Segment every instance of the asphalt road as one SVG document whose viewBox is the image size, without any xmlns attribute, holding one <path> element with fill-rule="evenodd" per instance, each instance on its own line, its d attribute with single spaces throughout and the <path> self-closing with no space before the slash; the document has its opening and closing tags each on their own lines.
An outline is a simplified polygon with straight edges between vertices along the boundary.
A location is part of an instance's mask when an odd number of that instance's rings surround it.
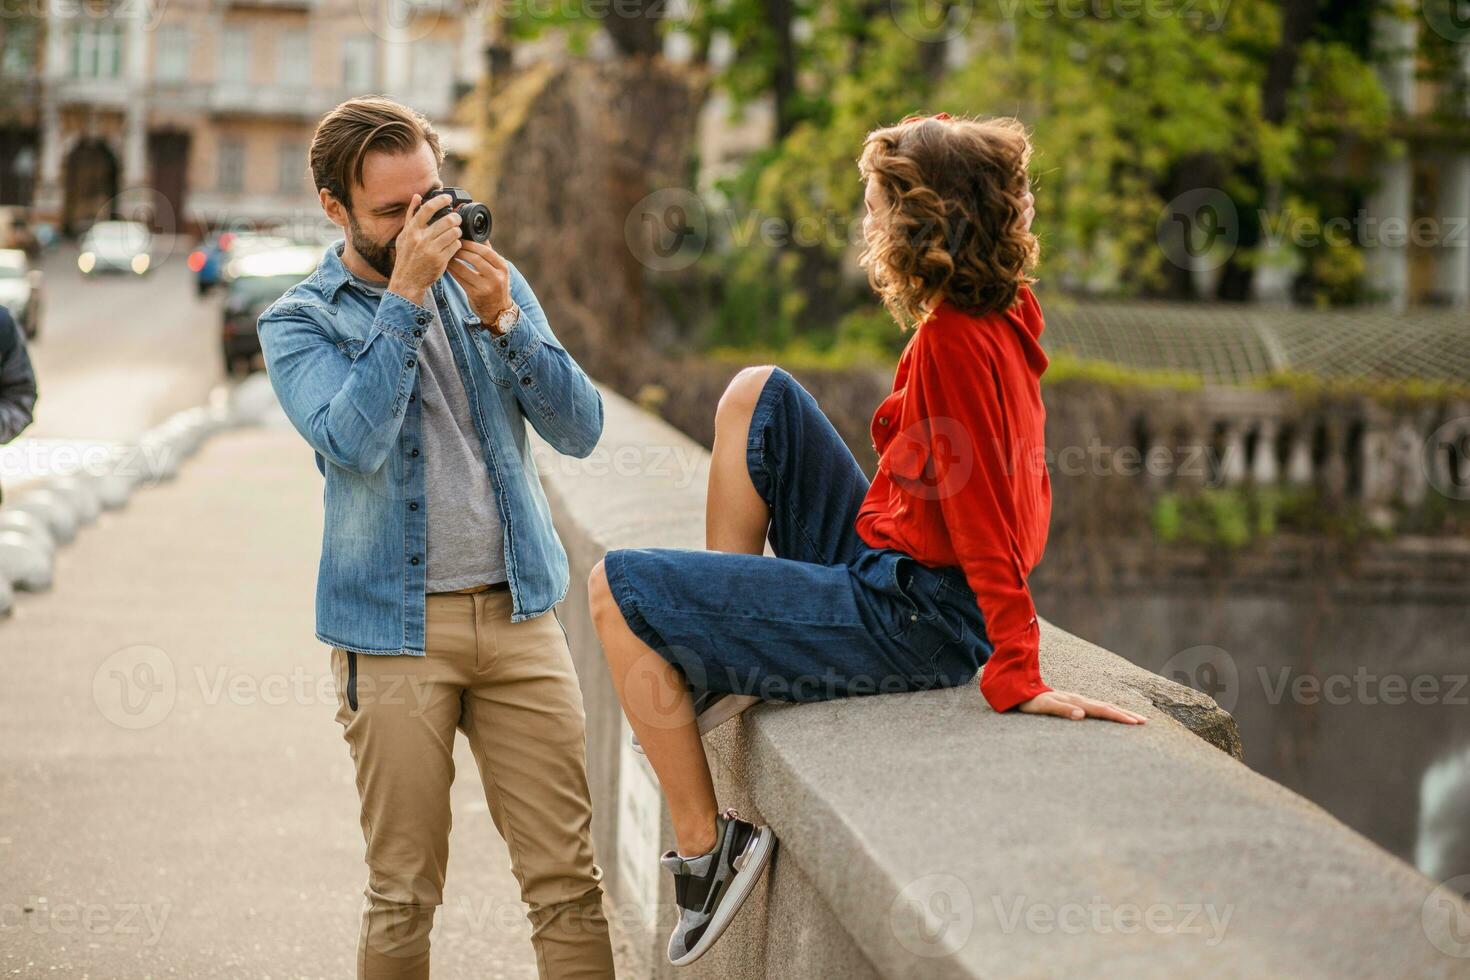
<svg viewBox="0 0 1470 980">
<path fill-rule="evenodd" d="M 321 529 L 321 481 L 305 444 L 288 426 L 218 434 L 170 482 L 139 490 L 124 509 L 104 515 L 59 553 L 54 589 L 22 597 L 0 633 L 0 976 L 82 978 L 351 977 L 366 873 L 353 766 L 339 727 L 327 649 L 312 636 L 313 589 Z M 180 253 L 147 279 L 83 281 L 62 251 L 47 263 L 50 308 L 34 353 L 43 379 L 37 434 L 43 439 L 127 439 L 175 410 L 198 404 L 223 376 L 214 343 L 215 303 L 196 300 Z M 449 881 L 434 935 L 435 978 L 530 980 L 536 973 L 528 926 L 505 846 L 493 827 L 472 757 L 462 737 L 457 743 Z"/>
<path fill-rule="evenodd" d="M 185 266 L 188 248 L 183 244 L 162 253 L 162 262 L 145 276 L 83 276 L 76 267 L 76 245 L 60 245 L 43 259 L 46 296 L 40 335 L 30 348 L 40 391 L 35 422 L 24 437 L 76 439 L 128 439 L 175 411 L 197 405 L 224 376 L 218 341 L 219 306 L 218 291 L 205 299 L 196 298 L 192 275 Z"/>
</svg>

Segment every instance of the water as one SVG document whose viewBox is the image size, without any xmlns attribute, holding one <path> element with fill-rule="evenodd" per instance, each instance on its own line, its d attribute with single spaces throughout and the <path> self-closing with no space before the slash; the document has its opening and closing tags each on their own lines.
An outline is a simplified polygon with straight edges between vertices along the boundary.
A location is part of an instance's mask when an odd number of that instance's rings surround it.
<svg viewBox="0 0 1470 980">
<path fill-rule="evenodd" d="M 1248 766 L 1313 801 L 1383 847 L 1439 880 L 1470 873 L 1470 639 L 1470 604 L 1332 595 L 1326 588 L 1288 584 L 1253 595 L 1194 595 L 1122 590 L 1091 592 L 1032 584 L 1037 608 L 1049 620 L 1146 668 L 1212 695 L 1237 718 Z"/>
</svg>

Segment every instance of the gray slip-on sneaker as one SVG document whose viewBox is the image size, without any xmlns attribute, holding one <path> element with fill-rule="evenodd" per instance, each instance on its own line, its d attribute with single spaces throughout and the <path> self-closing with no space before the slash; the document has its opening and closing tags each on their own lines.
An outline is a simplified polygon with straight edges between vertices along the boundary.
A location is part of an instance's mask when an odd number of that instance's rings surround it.
<svg viewBox="0 0 1470 980">
<path fill-rule="evenodd" d="M 691 858 L 682 857 L 674 850 L 667 851 L 660 858 L 661 865 L 674 874 L 676 903 L 680 916 L 668 943 L 668 958 L 675 966 L 684 966 L 695 961 L 710 948 L 725 930 L 747 898 L 775 851 L 776 839 L 772 829 L 739 819 L 734 807 L 717 814 L 717 843 L 709 853 Z"/>
</svg>

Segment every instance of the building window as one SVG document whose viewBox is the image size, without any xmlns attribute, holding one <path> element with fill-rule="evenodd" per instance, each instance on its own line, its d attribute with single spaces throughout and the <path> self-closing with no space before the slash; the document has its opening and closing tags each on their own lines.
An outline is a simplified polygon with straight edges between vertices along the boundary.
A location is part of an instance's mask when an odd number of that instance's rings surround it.
<svg viewBox="0 0 1470 980">
<path fill-rule="evenodd" d="M 449 96 L 454 79 L 455 48 L 452 43 L 440 40 L 416 42 L 411 49 L 412 62 L 410 83 L 412 94 L 434 104 Z"/>
<path fill-rule="evenodd" d="M 27 78 L 33 76 L 36 62 L 36 31 L 34 22 L 14 20 L 6 24 L 3 42 L 3 49 L 0 49 L 0 73 L 7 77 L 16 78 Z"/>
<path fill-rule="evenodd" d="M 376 85 L 376 46 L 372 35 L 356 35 L 345 38 L 343 42 L 343 84 L 349 96 L 357 95 L 372 90 Z"/>
<path fill-rule="evenodd" d="M 119 77 L 121 68 L 121 26 L 114 21 L 87 19 L 74 23 L 72 31 L 72 73 L 74 77 L 106 79 Z"/>
<path fill-rule="evenodd" d="M 248 27 L 237 25 L 226 25 L 221 36 L 221 51 L 219 61 L 219 81 L 241 84 L 248 84 L 250 80 L 251 44 L 251 33 Z"/>
<path fill-rule="evenodd" d="M 310 77 L 311 65 L 308 34 L 303 30 L 294 30 L 280 34 L 278 47 L 277 76 L 279 83 L 286 88 L 304 90 L 310 87 Z"/>
<path fill-rule="evenodd" d="M 306 170 L 307 164 L 307 146 L 300 141 L 286 140 L 279 145 L 278 181 L 279 191 L 282 195 L 295 197 L 301 195 L 307 188 Z"/>
<path fill-rule="evenodd" d="M 237 138 L 222 138 L 219 143 L 217 189 L 224 193 L 238 193 L 244 190 L 245 148 L 243 141 Z"/>
<path fill-rule="evenodd" d="M 156 59 L 155 71 L 157 80 L 167 82 L 182 82 L 187 80 L 189 71 L 190 47 L 189 27 L 185 24 L 166 24 L 157 31 L 155 43 Z"/>
</svg>

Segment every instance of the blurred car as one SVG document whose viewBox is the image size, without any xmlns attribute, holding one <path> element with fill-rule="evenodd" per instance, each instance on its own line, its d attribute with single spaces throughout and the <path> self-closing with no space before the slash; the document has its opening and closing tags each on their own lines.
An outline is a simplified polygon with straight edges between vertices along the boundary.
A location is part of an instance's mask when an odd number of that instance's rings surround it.
<svg viewBox="0 0 1470 980">
<path fill-rule="evenodd" d="M 27 339 L 34 339 L 39 333 L 42 302 L 42 275 L 39 269 L 31 268 L 26 253 L 20 249 L 0 249 L 0 305 L 5 307 L 22 330 Z"/>
<path fill-rule="evenodd" d="M 144 275 L 152 268 L 151 248 L 153 236 L 145 224 L 131 221 L 103 221 L 95 224 L 84 235 L 78 260 L 78 267 L 83 274 L 92 275 L 107 272 Z"/>
<path fill-rule="evenodd" d="M 262 312 L 288 289 L 311 274 L 317 266 L 321 255 L 315 247 L 288 244 L 240 255 L 233 254 L 226 268 L 225 299 L 222 312 L 221 341 L 226 370 L 232 375 L 248 374 L 261 351 L 255 323 Z"/>
<path fill-rule="evenodd" d="M 218 231 L 210 234 L 190 254 L 187 260 L 188 269 L 195 273 L 197 294 L 202 296 L 223 281 L 224 267 L 229 257 L 229 253 L 236 234 L 230 231 Z"/>
<path fill-rule="evenodd" d="M 39 259 L 43 248 L 42 242 L 36 233 L 30 226 L 26 208 L 11 205 L 0 207 L 0 249 L 14 249 L 21 250 L 33 261 Z"/>
<path fill-rule="evenodd" d="M 289 238 L 279 235 L 261 232 L 237 232 L 232 241 L 228 258 L 223 270 L 224 280 L 228 281 L 238 260 L 259 254 L 286 249 L 298 244 Z"/>
</svg>

